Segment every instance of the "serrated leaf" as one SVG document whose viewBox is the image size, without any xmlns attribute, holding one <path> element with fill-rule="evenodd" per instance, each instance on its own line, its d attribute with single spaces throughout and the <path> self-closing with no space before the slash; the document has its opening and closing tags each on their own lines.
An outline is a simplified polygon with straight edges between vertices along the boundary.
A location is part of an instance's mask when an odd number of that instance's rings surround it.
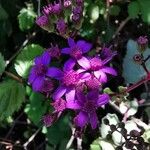
<svg viewBox="0 0 150 150">
<path fill-rule="evenodd" d="M 20 108 L 21 105 L 25 98 L 25 90 L 24 86 L 20 83 L 17 82 L 13 80 L 7 80 L 9 81 L 2 82 L 0 85 L 0 120 L 2 120 L 11 115 Z"/>
<path fill-rule="evenodd" d="M 0 52 L 0 75 L 4 72 L 5 68 L 5 62 L 4 58 Z"/>
<path fill-rule="evenodd" d="M 36 16 L 35 12 L 33 10 L 33 6 L 32 5 L 28 5 L 28 7 L 26 8 L 24 8 L 20 10 L 20 14 L 18 16 L 19 24 L 19 28 L 23 31 L 30 29 L 31 29 L 34 24 L 34 19 L 35 21 Z"/>
<path fill-rule="evenodd" d="M 64 147 L 66 146 L 64 146 L 65 144 L 66 145 L 68 140 L 70 139 L 71 135 L 71 130 L 69 124 L 69 117 L 67 116 L 63 116 L 65 117 L 60 118 L 57 122 L 50 127 L 48 129 L 47 137 L 49 142 L 52 144 L 56 145 L 59 144 L 61 145 L 63 141 L 64 142 L 66 143 L 63 143 L 64 148 L 63 146 L 63 148 L 62 147 L 58 149 L 61 149 L 59 150 L 64 149 L 66 148 Z"/>
<path fill-rule="evenodd" d="M 135 18 L 136 18 L 140 11 L 139 3 L 136 1 L 131 2 L 128 6 L 128 11 L 129 17 L 134 19 Z"/>
<path fill-rule="evenodd" d="M 15 63 L 15 69 L 16 71 L 21 77 L 26 78 L 28 77 L 29 71 L 31 67 L 33 64 L 34 58 L 37 56 L 42 54 L 44 50 L 44 48 L 43 48 L 39 45 L 35 44 L 31 44 L 31 45 L 26 46 L 21 52 L 18 56 Z"/>
<path fill-rule="evenodd" d="M 42 117 L 46 112 L 48 105 L 46 101 L 45 102 L 45 98 L 44 95 L 40 94 L 41 93 L 32 92 L 32 93 L 29 98 L 30 102 L 30 103 L 26 105 L 25 110 L 24 110 L 26 114 L 27 114 L 29 119 L 36 125 L 38 125 L 41 121 Z"/>
<path fill-rule="evenodd" d="M 109 11 L 110 15 L 116 16 L 119 15 L 120 11 L 120 7 L 116 5 L 113 5 L 111 6 Z"/>
</svg>

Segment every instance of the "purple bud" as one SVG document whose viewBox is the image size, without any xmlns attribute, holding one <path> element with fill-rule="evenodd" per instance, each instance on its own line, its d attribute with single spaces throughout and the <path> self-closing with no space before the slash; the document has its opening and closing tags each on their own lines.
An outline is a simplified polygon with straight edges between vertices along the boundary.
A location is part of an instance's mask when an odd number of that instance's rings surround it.
<svg viewBox="0 0 150 150">
<path fill-rule="evenodd" d="M 57 58 L 58 60 L 61 54 L 60 50 L 58 46 L 59 45 L 54 46 L 52 45 L 51 47 L 46 50 L 52 58 Z"/>
<path fill-rule="evenodd" d="M 44 116 L 43 116 L 42 120 L 43 120 L 44 125 L 47 127 L 51 126 L 53 123 L 57 118 L 57 114 L 48 114 Z"/>
<path fill-rule="evenodd" d="M 43 14 L 48 15 L 53 13 L 53 9 L 52 4 L 47 5 L 49 6 L 44 6 L 43 9 L 42 13 L 43 11 Z"/>
<path fill-rule="evenodd" d="M 67 26 L 64 20 L 63 19 L 59 19 L 56 24 L 56 28 L 61 35 L 62 33 L 62 35 L 66 33 Z"/>
<path fill-rule="evenodd" d="M 71 0 L 64 0 L 64 7 L 66 8 L 70 7 L 72 3 Z"/>
<path fill-rule="evenodd" d="M 49 21 L 47 17 L 47 16 L 44 15 L 39 17 L 36 19 L 36 24 L 41 27 L 47 26 Z"/>
<path fill-rule="evenodd" d="M 147 47 L 148 45 L 148 41 L 147 36 L 141 36 L 137 39 L 138 47 L 139 45 L 139 50 L 143 52 Z"/>
<path fill-rule="evenodd" d="M 62 5 L 60 0 L 59 3 L 54 3 L 53 8 L 53 13 L 56 14 L 60 14 L 62 10 Z"/>
<path fill-rule="evenodd" d="M 66 101 L 61 98 L 59 99 L 54 101 L 56 102 L 52 103 L 52 105 L 55 109 L 56 112 L 61 112 L 66 109 Z"/>
</svg>

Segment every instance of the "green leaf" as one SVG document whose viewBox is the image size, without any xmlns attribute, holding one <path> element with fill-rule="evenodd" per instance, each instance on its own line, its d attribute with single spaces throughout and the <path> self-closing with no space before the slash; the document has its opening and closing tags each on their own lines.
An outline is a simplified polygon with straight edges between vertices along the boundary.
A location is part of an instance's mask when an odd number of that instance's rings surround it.
<svg viewBox="0 0 150 150">
<path fill-rule="evenodd" d="M 150 24 L 150 8 L 149 10 L 150 5 L 150 1 L 148 0 L 138 0 L 140 5 L 141 12 L 143 21 L 149 24 Z"/>
<path fill-rule="evenodd" d="M 21 9 L 19 16 L 18 14 L 19 24 L 19 28 L 23 31 L 27 30 L 32 28 L 34 24 L 34 19 L 35 21 L 36 15 L 34 11 L 33 12 L 33 7 L 30 3 L 29 5 L 28 3 L 27 8 L 25 8 Z"/>
<path fill-rule="evenodd" d="M 0 52 L 0 75 L 4 72 L 5 68 L 5 62 L 4 58 Z"/>
<path fill-rule="evenodd" d="M 61 149 L 59 150 L 65 149 L 65 147 L 67 143 L 71 136 L 71 130 L 69 124 L 69 117 L 67 116 L 60 118 L 57 122 L 50 127 L 49 126 L 47 136 L 49 143 L 50 143 L 56 146 L 58 144 L 62 147 L 58 149 Z M 62 146 L 63 144 L 63 148 Z"/>
<path fill-rule="evenodd" d="M 21 52 L 18 56 L 15 63 L 15 68 L 17 72 L 21 77 L 26 78 L 28 77 L 29 71 L 31 67 L 33 64 L 34 58 L 37 56 L 42 54 L 44 50 L 43 51 L 44 47 L 43 49 L 40 45 L 35 44 L 31 44 L 31 45 L 26 46 Z"/>
<path fill-rule="evenodd" d="M 139 3 L 136 1 L 131 2 L 128 6 L 128 11 L 129 17 L 134 19 L 135 18 L 136 18 L 140 11 Z"/>
<path fill-rule="evenodd" d="M 21 107 L 21 105 L 25 98 L 25 90 L 24 86 L 20 83 L 17 82 L 13 80 L 7 80 L 9 81 L 2 82 L 0 85 L 0 120 L 2 120 L 11 115 Z"/>
<path fill-rule="evenodd" d="M 4 20 L 8 19 L 8 15 L 4 8 L 1 6 L 1 3 L 0 6 L 0 21 L 3 20 Z"/>
<path fill-rule="evenodd" d="M 111 6 L 109 11 L 110 15 L 116 16 L 119 15 L 120 11 L 120 7 L 116 5 L 113 5 Z"/>
<path fill-rule="evenodd" d="M 32 92 L 32 93 L 29 98 L 30 102 L 30 103 L 26 105 L 25 110 L 24 110 L 26 114 L 27 114 L 29 119 L 36 125 L 40 125 L 39 124 L 41 121 L 42 116 L 46 113 L 48 104 L 47 105 L 47 101 L 45 101 L 45 97 L 41 94 L 40 93 Z"/>
</svg>

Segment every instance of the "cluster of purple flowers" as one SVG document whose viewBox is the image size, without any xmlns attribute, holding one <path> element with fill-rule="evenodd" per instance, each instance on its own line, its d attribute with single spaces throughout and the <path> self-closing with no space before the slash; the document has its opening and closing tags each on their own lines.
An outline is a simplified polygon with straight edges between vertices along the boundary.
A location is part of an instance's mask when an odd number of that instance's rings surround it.
<svg viewBox="0 0 150 150">
<path fill-rule="evenodd" d="M 68 22 L 71 17 L 72 24 L 76 29 L 81 23 L 81 19 L 83 15 L 83 4 L 84 4 L 83 0 L 65 0 L 63 1 L 59 0 L 59 2 L 58 3 L 54 2 L 53 4 L 51 3 L 50 3 L 46 6 L 44 6 L 42 11 L 43 15 L 39 16 L 36 21 L 37 25 L 38 25 L 44 29 L 49 31 L 53 31 L 54 29 L 62 36 L 66 36 L 68 35 L 70 31 L 69 30 L 68 24 L 71 24 L 69 23 Z"/>
<path fill-rule="evenodd" d="M 71 38 L 68 38 L 68 43 L 69 47 L 63 48 L 60 50 L 58 46 L 53 46 L 45 51 L 41 56 L 35 58 L 35 63 L 31 70 L 29 77 L 29 83 L 31 84 L 34 91 L 38 91 L 46 94 L 50 99 L 51 97 L 53 102 L 52 105 L 55 109 L 55 113 L 59 114 L 66 109 L 72 109 L 78 113 L 74 120 L 76 126 L 81 127 L 85 127 L 89 122 L 94 130 L 98 125 L 98 120 L 96 112 L 97 108 L 108 103 L 110 97 L 106 94 L 103 94 L 102 89 L 102 84 L 107 82 L 108 78 L 107 79 L 107 74 L 116 76 L 117 74 L 115 70 L 111 67 L 105 65 L 112 59 L 112 57 L 117 54 L 109 49 L 111 48 L 104 48 L 101 53 L 103 57 L 95 56 L 91 57 L 86 54 L 91 50 L 92 46 L 91 44 L 83 40 L 80 40 L 76 42 Z M 61 60 L 59 59 L 62 54 L 69 55 L 69 59 L 63 63 L 60 61 L 56 61 L 59 67 L 55 67 L 53 61 L 56 62 L 55 60 Z M 54 117 L 51 118 L 48 114 L 43 118 L 46 125 L 51 124 Z"/>
</svg>

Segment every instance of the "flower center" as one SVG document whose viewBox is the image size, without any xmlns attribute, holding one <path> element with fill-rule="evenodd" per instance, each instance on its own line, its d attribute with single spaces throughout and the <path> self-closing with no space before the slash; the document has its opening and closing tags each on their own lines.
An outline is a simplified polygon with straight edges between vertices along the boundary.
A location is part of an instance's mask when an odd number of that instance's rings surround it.
<svg viewBox="0 0 150 150">
<path fill-rule="evenodd" d="M 102 63 L 101 59 L 100 59 L 96 57 L 95 57 L 91 59 L 90 62 L 91 66 L 91 70 L 96 71 L 100 69 L 102 65 Z"/>
<path fill-rule="evenodd" d="M 44 93 L 51 92 L 53 90 L 54 86 L 52 80 L 44 80 L 44 82 L 42 88 L 42 92 L 46 92 Z"/>
<path fill-rule="evenodd" d="M 48 68 L 46 68 L 48 67 L 42 64 L 39 65 L 36 65 L 36 73 L 38 76 L 42 76 L 46 74 Z"/>
<path fill-rule="evenodd" d="M 96 112 L 95 111 L 96 107 L 93 101 L 92 101 L 86 100 L 88 101 L 84 104 L 83 111 L 84 111 L 88 113 Z"/>
<path fill-rule="evenodd" d="M 70 71 L 65 73 L 63 78 L 62 81 L 65 86 L 74 86 L 78 83 L 79 79 L 79 75 L 74 71 Z"/>
<path fill-rule="evenodd" d="M 99 89 L 100 83 L 96 78 L 88 80 L 87 79 L 86 84 L 89 89 Z"/>
<path fill-rule="evenodd" d="M 82 53 L 81 49 L 77 46 L 74 46 L 71 50 L 71 54 L 70 55 L 74 58 L 78 60 L 79 59 L 82 57 Z"/>
</svg>

